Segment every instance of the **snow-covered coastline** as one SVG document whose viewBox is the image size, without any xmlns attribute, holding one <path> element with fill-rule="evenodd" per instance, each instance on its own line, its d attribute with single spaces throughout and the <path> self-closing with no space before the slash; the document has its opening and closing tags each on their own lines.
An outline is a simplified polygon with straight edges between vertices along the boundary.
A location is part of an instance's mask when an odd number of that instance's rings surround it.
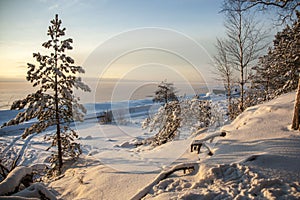
<svg viewBox="0 0 300 200">
<path fill-rule="evenodd" d="M 134 148 L 125 143 L 140 137 L 147 137 L 148 133 L 141 129 L 137 122 L 145 116 L 146 112 L 136 118 L 132 118 L 130 123 L 123 125 L 100 125 L 96 119 L 90 119 L 83 123 L 76 124 L 83 147 L 83 154 L 76 163 L 67 163 L 68 168 L 61 179 L 46 183 L 48 188 L 54 192 L 60 199 L 130 199 L 153 181 L 162 173 L 181 163 L 198 163 L 199 167 L 190 172 L 185 174 L 181 171 L 177 171 L 159 182 L 149 189 L 145 199 L 255 199 L 300 199 L 300 193 L 300 153 L 300 139 L 299 132 L 290 130 L 289 127 L 291 120 L 295 93 L 289 93 L 269 102 L 249 108 L 230 124 L 221 128 L 228 133 L 225 137 L 215 138 L 212 143 L 207 143 L 213 151 L 214 156 L 209 156 L 203 147 L 199 155 L 195 152 L 190 152 L 190 144 L 195 139 L 200 139 L 215 133 L 207 132 L 182 140 L 177 140 L 153 149 Z M 28 140 L 23 140 L 19 137 L 24 127 L 20 126 L 4 128 L 0 130 L 1 152 L 9 157 L 12 148 L 23 153 L 19 164 L 28 165 L 44 163 L 49 155 L 45 150 L 49 144 L 43 141 L 43 138 L 33 134 Z M 48 129 L 44 134 L 48 134 L 54 130 Z M 4 120 L 5 116 L 1 114 L 1 120 Z M 136 101 L 136 106 L 140 106 Z"/>
</svg>

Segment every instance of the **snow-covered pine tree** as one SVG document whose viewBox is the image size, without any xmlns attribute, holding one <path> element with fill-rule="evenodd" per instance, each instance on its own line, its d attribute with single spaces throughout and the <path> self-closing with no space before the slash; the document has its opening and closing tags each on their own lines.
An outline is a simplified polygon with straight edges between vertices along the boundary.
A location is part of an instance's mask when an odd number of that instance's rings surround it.
<svg viewBox="0 0 300 200">
<path fill-rule="evenodd" d="M 300 64 L 300 13 L 297 11 L 297 21 L 291 26 L 287 26 L 283 31 L 278 33 L 275 37 L 273 50 L 270 56 L 273 56 L 274 60 L 273 64 L 271 66 L 273 71 L 275 71 L 277 79 L 272 83 L 277 85 L 276 94 L 279 94 L 291 91 L 296 89 L 298 84 Z"/>
<path fill-rule="evenodd" d="M 258 65 L 257 65 L 251 69 L 256 73 L 253 73 L 250 78 L 251 84 L 251 89 L 253 89 L 254 90 L 262 96 L 263 96 L 263 100 L 265 100 L 269 99 L 269 95 L 272 90 L 274 86 L 273 86 L 270 84 L 272 80 L 273 75 L 271 70 L 269 70 L 272 60 L 270 57 L 271 56 L 264 56 L 260 57 L 259 60 Z M 269 53 L 270 52 L 273 50 L 269 49 Z"/>
<path fill-rule="evenodd" d="M 75 97 L 73 93 L 73 89 L 80 89 L 84 91 L 90 91 L 90 88 L 82 82 L 81 78 L 75 75 L 86 72 L 81 66 L 74 65 L 74 60 L 64 52 L 73 49 L 71 45 L 73 41 L 71 38 L 65 39 L 62 38 L 65 34 L 66 29 L 61 27 L 62 21 L 55 14 L 55 18 L 51 20 L 51 24 L 48 29 L 47 35 L 51 38 L 41 45 L 49 50 L 50 55 L 42 55 L 39 53 L 34 53 L 33 56 L 39 64 L 38 66 L 28 63 L 27 81 L 31 82 L 38 90 L 34 93 L 30 94 L 24 99 L 15 101 L 10 108 L 19 110 L 24 109 L 26 110 L 19 112 L 15 118 L 4 124 L 4 126 L 16 125 L 35 118 L 38 121 L 25 129 L 22 137 L 24 138 L 33 133 L 39 133 L 51 126 L 56 126 L 56 134 L 51 136 L 52 143 L 51 147 L 57 146 L 57 154 L 53 154 L 52 159 L 53 166 L 52 171 L 57 171 L 60 175 L 63 162 L 63 157 L 67 157 L 76 158 L 81 152 L 80 145 L 74 141 L 78 136 L 74 129 L 70 128 L 70 123 L 76 120 L 82 121 L 86 110 L 79 102 L 79 98 Z"/>
<path fill-rule="evenodd" d="M 300 87 L 299 83 L 300 61 L 300 12 L 296 11 L 297 21 L 294 22 L 292 26 L 287 26 L 283 31 L 278 33 L 275 38 L 274 42 L 274 46 L 272 55 L 275 59 L 274 65 L 271 66 L 276 73 L 277 80 L 279 79 L 282 81 L 276 84 L 276 94 L 279 94 L 291 91 L 297 89 L 296 99 L 295 102 L 294 113 L 292 121 L 292 128 L 296 130 L 299 129 L 300 115 L 299 111 L 300 107 Z"/>
<path fill-rule="evenodd" d="M 169 141 L 174 139 L 178 134 L 178 129 L 180 126 L 181 117 L 180 119 L 181 110 L 180 105 L 178 101 L 172 101 L 167 103 L 160 107 L 157 113 L 151 119 L 149 118 L 145 119 L 143 123 L 142 124 L 142 128 L 145 129 L 149 128 L 149 131 L 152 132 L 158 129 L 158 133 L 153 137 L 149 139 L 148 138 L 146 143 L 150 143 L 155 146 L 163 144 Z"/>
<path fill-rule="evenodd" d="M 260 58 L 260 61 L 257 67 L 253 69 L 256 71 L 256 72 L 252 79 L 252 87 L 257 88 L 259 87 L 264 89 L 266 93 L 266 99 L 270 99 L 275 97 L 281 94 L 295 90 L 299 87 L 296 97 L 294 112 L 294 116 L 292 122 L 292 129 L 299 129 L 299 123 L 300 121 L 299 116 L 300 102 L 297 102 L 297 98 L 300 101 L 300 97 L 298 97 L 300 86 L 298 86 L 299 82 L 300 68 L 300 12 L 296 12 L 297 20 L 291 26 L 287 25 L 282 31 L 277 33 L 273 42 L 273 47 L 269 50 L 268 54 Z"/>
<path fill-rule="evenodd" d="M 178 129 L 180 126 L 180 120 L 181 122 L 180 115 L 181 111 L 179 102 L 177 101 L 172 101 L 170 102 L 165 104 L 164 107 L 163 123 L 164 125 L 160 128 L 159 132 L 155 135 L 155 141 L 157 145 L 160 145 L 172 140 L 176 137 L 178 133 Z"/>
<path fill-rule="evenodd" d="M 158 88 L 155 92 L 155 97 L 153 98 L 153 102 L 159 102 L 168 103 L 170 101 L 178 101 L 178 99 L 176 95 L 175 87 L 174 87 L 173 83 L 169 83 L 165 80 L 166 81 L 162 81 L 158 86 Z"/>
<path fill-rule="evenodd" d="M 245 100 L 246 107 L 250 107 L 251 106 L 256 105 L 270 99 L 274 98 L 275 90 L 275 85 L 271 84 L 275 81 L 272 79 L 276 78 L 276 72 L 270 70 L 270 64 L 271 66 L 274 59 L 267 55 L 263 55 L 265 56 L 260 57 L 257 65 L 252 68 L 253 74 L 249 75 L 249 79 L 251 84 L 250 88 L 248 88 L 247 93 Z M 273 49 L 269 49 L 269 55 L 272 50 Z"/>
<path fill-rule="evenodd" d="M 252 79 L 252 83 L 253 87 L 259 87 L 263 88 L 267 93 L 267 98 L 273 98 L 279 95 L 296 89 L 298 84 L 300 65 L 300 13 L 297 12 L 298 20 L 291 26 L 286 26 L 282 31 L 277 33 L 273 42 L 273 47 L 269 50 L 267 55 L 261 57 L 257 67 L 253 68 L 256 72 Z"/>
</svg>

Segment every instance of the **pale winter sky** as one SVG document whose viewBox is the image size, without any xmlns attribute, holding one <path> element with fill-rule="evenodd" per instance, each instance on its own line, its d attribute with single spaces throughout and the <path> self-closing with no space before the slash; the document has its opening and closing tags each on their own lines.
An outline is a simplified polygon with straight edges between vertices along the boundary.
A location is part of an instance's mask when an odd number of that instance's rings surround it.
<svg viewBox="0 0 300 200">
<path fill-rule="evenodd" d="M 210 70 L 211 65 L 209 56 L 213 56 L 215 39 L 224 34 L 223 17 L 219 12 L 223 0 L 102 0 L 0 0 L 0 80 L 6 81 L 18 79 L 25 79 L 27 68 L 26 63 L 36 63 L 31 54 L 37 52 L 46 53 L 41 44 L 48 39 L 46 32 L 52 18 L 58 14 L 67 30 L 65 35 L 74 39 L 73 50 L 68 53 L 75 59 L 77 65 L 82 65 L 86 71 L 85 77 L 119 78 L 139 80 L 149 79 L 154 81 L 166 78 L 171 79 L 177 76 L 197 80 L 193 66 L 205 76 Z M 199 51 L 192 45 L 194 41 L 200 46 Z M 102 63 L 101 57 L 112 59 Z M 143 40 L 149 37 L 153 39 L 144 43 Z M 202 61 L 193 61 L 194 57 Z M 128 45 L 125 49 L 123 45 Z M 120 48 L 124 50 L 118 52 Z"/>
</svg>

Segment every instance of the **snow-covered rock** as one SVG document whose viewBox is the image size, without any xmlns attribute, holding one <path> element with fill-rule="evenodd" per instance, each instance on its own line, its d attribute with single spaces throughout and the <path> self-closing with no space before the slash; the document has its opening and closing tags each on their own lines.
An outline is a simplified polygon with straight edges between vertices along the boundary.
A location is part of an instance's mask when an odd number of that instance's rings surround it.
<svg viewBox="0 0 300 200">
<path fill-rule="evenodd" d="M 32 168 L 30 167 L 19 166 L 21 167 L 17 167 L 11 171 L 8 175 L 0 184 L 0 196 L 9 194 L 15 191 L 15 189 L 19 186 L 21 181 L 25 176 L 33 174 L 32 173 Z"/>
</svg>

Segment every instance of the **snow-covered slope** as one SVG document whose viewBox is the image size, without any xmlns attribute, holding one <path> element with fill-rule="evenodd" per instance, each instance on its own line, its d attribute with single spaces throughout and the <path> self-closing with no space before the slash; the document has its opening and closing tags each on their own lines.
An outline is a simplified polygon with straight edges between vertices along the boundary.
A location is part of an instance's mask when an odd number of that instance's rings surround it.
<svg viewBox="0 0 300 200">
<path fill-rule="evenodd" d="M 218 140 L 214 144 L 214 154 L 212 157 L 200 156 L 200 169 L 197 174 L 190 177 L 170 178 L 163 181 L 155 187 L 147 199 L 254 199 L 300 199 L 300 135 L 299 131 L 293 131 L 289 129 L 292 116 L 294 97 L 296 93 L 289 93 L 269 102 L 249 108 L 229 125 L 223 127 L 228 133 L 226 137 Z"/>
<path fill-rule="evenodd" d="M 217 145 L 215 155 L 210 159 L 203 161 L 203 163 L 210 164 L 223 164 L 243 161 L 252 166 L 262 167 L 265 170 L 283 170 L 292 173 L 291 177 L 296 178 L 300 181 L 300 135 L 299 131 L 294 131 L 290 130 L 290 126 L 293 112 L 294 93 L 290 93 L 282 96 L 272 101 L 249 108 L 230 124 L 222 128 L 228 132 L 228 136 Z M 285 174 L 282 178 L 286 178 Z M 245 161 L 249 159 L 252 161 Z"/>
</svg>

